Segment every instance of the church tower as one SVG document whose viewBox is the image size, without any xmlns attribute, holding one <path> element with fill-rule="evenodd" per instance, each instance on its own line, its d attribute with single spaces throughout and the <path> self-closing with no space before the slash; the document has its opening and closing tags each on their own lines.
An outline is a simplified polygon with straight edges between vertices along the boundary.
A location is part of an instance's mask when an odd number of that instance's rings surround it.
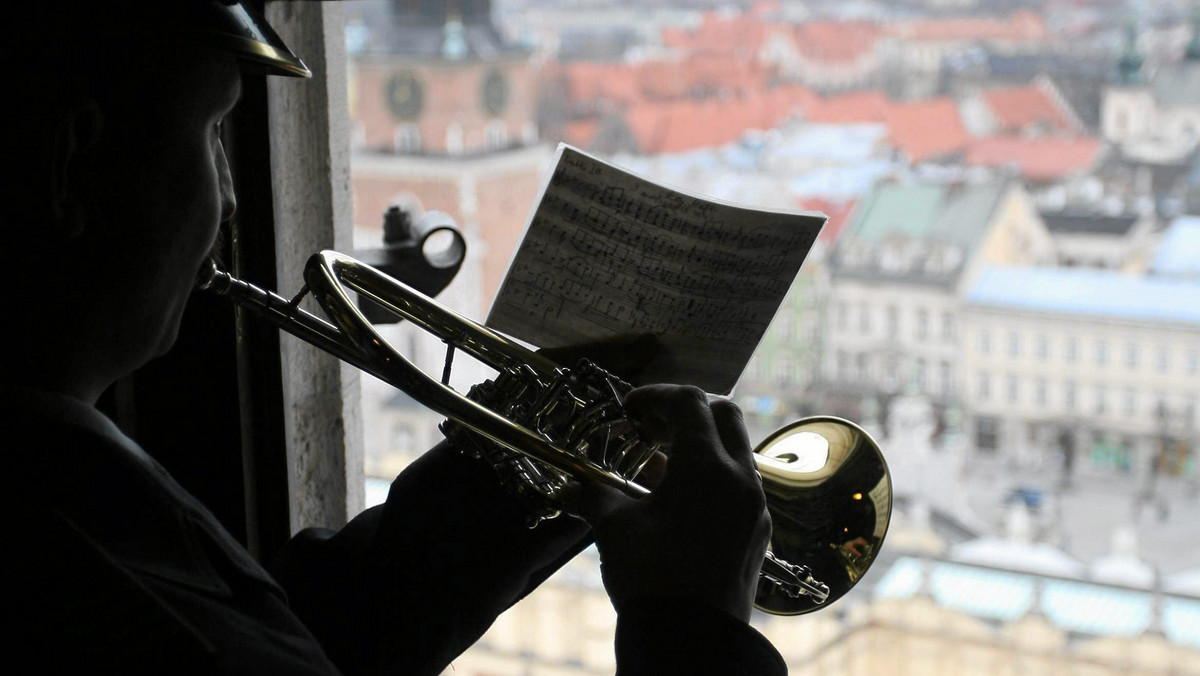
<svg viewBox="0 0 1200 676">
<path fill-rule="evenodd" d="M 462 309 L 484 311 L 505 272 L 507 261 L 537 193 L 540 177 L 551 151 L 539 141 L 536 117 L 538 70 L 530 50 L 506 41 L 492 20 L 490 0 L 371 0 L 347 4 L 353 161 L 352 176 L 356 226 L 378 229 L 382 212 L 394 201 L 451 214 L 467 236 L 469 254 L 459 278 L 471 278 L 473 263 L 479 278 L 472 294 L 483 307 Z"/>
<path fill-rule="evenodd" d="M 1126 46 L 1118 60 L 1110 84 L 1104 89 L 1101 107 L 1101 131 L 1106 140 L 1122 146 L 1138 142 L 1151 133 L 1155 115 L 1154 101 L 1142 71 L 1145 58 L 1138 48 L 1138 34 L 1136 24 L 1130 21 L 1126 29 Z"/>
<path fill-rule="evenodd" d="M 541 176 L 554 151 L 540 140 L 535 120 L 539 69 L 531 51 L 506 41 L 492 20 L 490 0 L 358 0 L 346 3 L 352 182 L 357 248 L 379 247 L 382 239 L 382 215 L 389 205 L 398 204 L 414 218 L 424 211 L 444 211 L 456 221 L 466 238 L 467 255 L 455 279 L 438 297 L 438 301 L 479 322 L 484 319 L 540 187 Z M 373 379 L 363 379 L 365 463 L 371 476 L 393 476 L 404 464 L 436 442 L 441 416 Z M 379 328 L 421 370 L 440 375 L 447 347 L 429 333 L 404 322 Z M 455 359 L 451 384 L 461 392 L 491 376 L 472 358 Z"/>
<path fill-rule="evenodd" d="M 1103 132 L 1106 139 L 1120 146 L 1125 155 L 1153 158 L 1157 161 L 1180 161 L 1194 151 L 1200 141 L 1200 16 L 1192 15 L 1193 38 L 1182 56 L 1177 61 L 1160 64 L 1152 73 L 1145 72 L 1144 58 L 1137 48 L 1136 33 L 1131 27 L 1125 51 L 1118 61 L 1112 84 L 1104 92 L 1101 115 Z"/>
</svg>

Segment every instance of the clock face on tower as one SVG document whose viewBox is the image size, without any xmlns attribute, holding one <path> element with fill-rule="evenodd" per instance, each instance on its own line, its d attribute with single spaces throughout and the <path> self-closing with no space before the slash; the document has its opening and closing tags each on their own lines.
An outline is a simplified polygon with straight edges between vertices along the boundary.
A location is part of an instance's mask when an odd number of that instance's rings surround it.
<svg viewBox="0 0 1200 676">
<path fill-rule="evenodd" d="M 481 105 L 491 116 L 499 116 L 505 111 L 509 98 L 509 89 L 507 80 L 502 72 L 498 70 L 491 70 L 484 78 L 481 90 Z"/>
<path fill-rule="evenodd" d="M 415 74 L 410 71 L 399 71 L 390 78 L 386 86 L 386 98 L 389 108 L 396 117 L 403 120 L 412 120 L 418 117 L 421 111 L 423 103 L 423 87 Z"/>
</svg>

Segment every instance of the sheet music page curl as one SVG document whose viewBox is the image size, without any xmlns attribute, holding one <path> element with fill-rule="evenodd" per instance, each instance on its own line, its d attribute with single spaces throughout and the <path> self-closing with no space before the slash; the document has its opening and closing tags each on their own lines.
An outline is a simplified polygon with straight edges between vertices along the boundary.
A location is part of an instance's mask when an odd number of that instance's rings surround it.
<svg viewBox="0 0 1200 676">
<path fill-rule="evenodd" d="M 649 332 L 657 336 L 663 347 L 638 380 L 640 384 L 659 382 L 693 384 L 714 395 L 730 393 L 774 316 L 827 217 L 822 214 L 751 209 L 695 196 L 643 179 L 569 146 L 560 144 L 556 166 L 547 181 L 488 316 L 486 325 L 540 347 L 557 347 Z"/>
</svg>

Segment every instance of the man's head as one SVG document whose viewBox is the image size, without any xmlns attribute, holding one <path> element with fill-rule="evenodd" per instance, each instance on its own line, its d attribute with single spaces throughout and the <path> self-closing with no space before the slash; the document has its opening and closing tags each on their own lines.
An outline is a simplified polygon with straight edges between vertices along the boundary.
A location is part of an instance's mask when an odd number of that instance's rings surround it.
<svg viewBox="0 0 1200 676">
<path fill-rule="evenodd" d="M 11 238 L 18 251 L 18 313 L 26 319 L 29 372 L 16 376 L 26 384 L 64 391 L 84 399 L 94 398 L 109 383 L 170 348 L 197 271 L 213 246 L 219 224 L 233 215 L 235 200 L 219 127 L 239 97 L 242 65 L 297 74 L 303 67 L 264 24 L 242 7 L 211 0 L 116 0 L 105 3 L 41 2 L 15 11 L 26 39 L 3 46 L 11 101 L 4 138 L 5 156 L 22 179 L 4 186 Z M 54 45 L 41 44 L 31 36 L 58 37 Z"/>
</svg>

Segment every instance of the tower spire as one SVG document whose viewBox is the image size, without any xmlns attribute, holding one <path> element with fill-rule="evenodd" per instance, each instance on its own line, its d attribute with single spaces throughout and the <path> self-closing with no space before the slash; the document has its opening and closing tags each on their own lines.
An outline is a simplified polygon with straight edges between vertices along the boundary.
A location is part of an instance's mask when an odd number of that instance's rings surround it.
<svg viewBox="0 0 1200 676">
<path fill-rule="evenodd" d="M 1137 28 L 1135 22 L 1131 20 L 1126 26 L 1126 49 L 1118 60 L 1116 78 L 1119 85 L 1140 85 L 1145 83 L 1141 73 L 1145 58 L 1137 49 Z"/>
</svg>

